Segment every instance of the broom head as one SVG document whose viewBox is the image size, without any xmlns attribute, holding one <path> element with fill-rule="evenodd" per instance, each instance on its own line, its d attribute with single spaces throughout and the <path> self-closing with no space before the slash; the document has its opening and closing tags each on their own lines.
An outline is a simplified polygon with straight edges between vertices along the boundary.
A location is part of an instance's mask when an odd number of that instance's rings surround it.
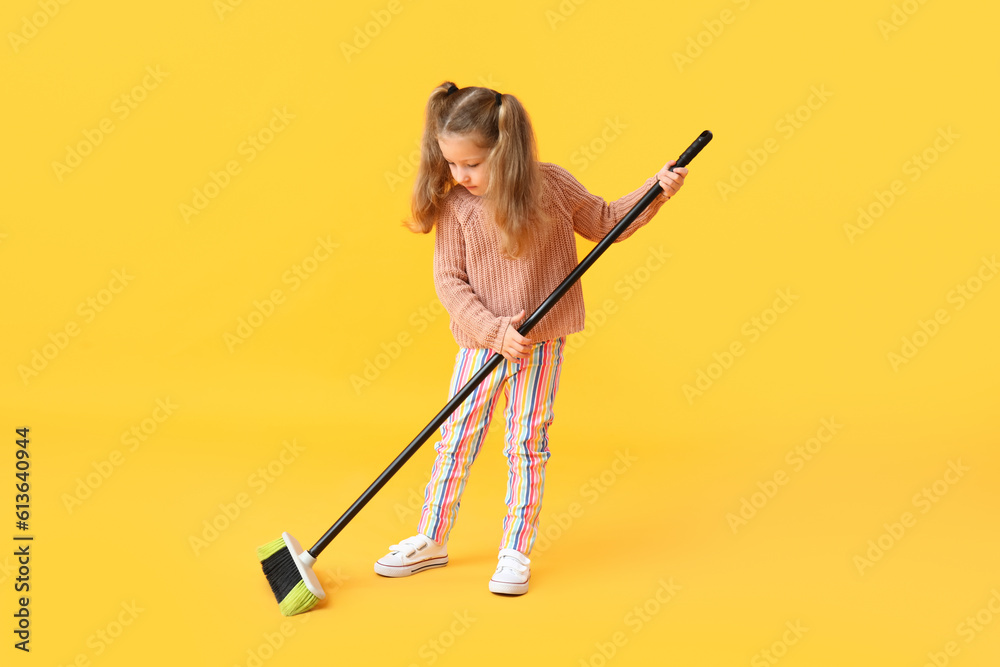
<svg viewBox="0 0 1000 667">
<path fill-rule="evenodd" d="M 326 596 L 312 567 L 316 560 L 308 551 L 304 551 L 298 541 L 285 531 L 280 538 L 257 548 L 257 556 L 262 565 L 263 571 L 279 604 L 279 609 L 284 616 L 290 616 L 308 611 Z"/>
</svg>

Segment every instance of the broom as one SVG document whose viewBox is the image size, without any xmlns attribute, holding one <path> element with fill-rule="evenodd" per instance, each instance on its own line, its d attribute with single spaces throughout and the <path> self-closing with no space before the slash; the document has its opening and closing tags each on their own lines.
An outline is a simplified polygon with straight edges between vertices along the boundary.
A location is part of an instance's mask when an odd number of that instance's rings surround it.
<svg viewBox="0 0 1000 667">
<path fill-rule="evenodd" d="M 319 555 L 354 517 L 497 366 L 503 357 L 495 352 L 477 373 L 458 391 L 435 417 L 378 477 L 322 537 L 313 547 L 306 551 L 293 536 L 285 532 L 282 537 L 257 548 L 257 556 L 284 617 L 308 611 L 326 596 L 312 567 Z M 658 181 L 645 193 L 643 197 L 594 248 L 517 330 L 520 335 L 527 334 L 583 274 L 648 206 L 663 191 Z M 712 133 L 706 130 L 682 153 L 671 170 L 684 167 L 697 155 L 712 138 Z"/>
</svg>

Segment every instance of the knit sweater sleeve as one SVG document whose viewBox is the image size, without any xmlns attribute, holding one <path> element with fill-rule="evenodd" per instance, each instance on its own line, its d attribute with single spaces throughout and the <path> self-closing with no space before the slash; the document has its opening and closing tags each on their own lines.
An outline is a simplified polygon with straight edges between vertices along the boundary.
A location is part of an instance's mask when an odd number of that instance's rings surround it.
<svg viewBox="0 0 1000 667">
<path fill-rule="evenodd" d="M 600 242 L 657 181 L 655 175 L 648 178 L 641 187 L 615 201 L 607 202 L 601 197 L 591 193 L 565 169 L 558 167 L 553 171 L 556 177 L 556 182 L 572 218 L 574 229 L 577 233 L 591 241 Z M 665 196 L 657 196 L 647 207 L 624 231 L 615 241 L 623 241 L 649 222 L 667 200 Z"/>
<path fill-rule="evenodd" d="M 437 220 L 433 265 L 435 286 L 437 294 L 456 326 L 473 339 L 478 347 L 485 347 L 500 351 L 504 334 L 513 317 L 498 317 L 486 308 L 471 286 L 467 269 L 467 249 L 465 236 L 454 206 L 446 206 Z"/>
</svg>

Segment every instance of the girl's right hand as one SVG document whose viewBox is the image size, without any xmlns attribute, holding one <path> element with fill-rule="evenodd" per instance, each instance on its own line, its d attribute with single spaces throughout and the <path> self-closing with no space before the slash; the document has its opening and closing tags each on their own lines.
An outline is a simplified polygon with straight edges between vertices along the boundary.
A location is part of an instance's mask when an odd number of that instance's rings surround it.
<svg viewBox="0 0 1000 667">
<path fill-rule="evenodd" d="M 521 335 L 517 332 L 516 327 L 522 323 L 526 315 L 523 309 L 512 320 L 504 334 L 502 342 L 502 349 L 498 351 L 509 361 L 515 362 L 520 358 L 527 357 L 530 352 L 530 347 L 532 343 L 531 339 Z"/>
</svg>

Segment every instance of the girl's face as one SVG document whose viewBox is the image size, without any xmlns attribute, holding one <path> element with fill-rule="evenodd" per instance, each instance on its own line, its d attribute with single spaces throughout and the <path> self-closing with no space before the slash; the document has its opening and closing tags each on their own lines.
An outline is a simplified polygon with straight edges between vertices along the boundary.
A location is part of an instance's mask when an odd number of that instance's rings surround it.
<svg viewBox="0 0 1000 667">
<path fill-rule="evenodd" d="M 482 196 L 488 186 L 488 174 L 486 163 L 489 150 L 478 145 L 470 136 L 460 135 L 443 135 L 438 137 L 438 144 L 450 170 L 452 176 L 457 183 L 465 187 L 474 195 Z"/>
</svg>

